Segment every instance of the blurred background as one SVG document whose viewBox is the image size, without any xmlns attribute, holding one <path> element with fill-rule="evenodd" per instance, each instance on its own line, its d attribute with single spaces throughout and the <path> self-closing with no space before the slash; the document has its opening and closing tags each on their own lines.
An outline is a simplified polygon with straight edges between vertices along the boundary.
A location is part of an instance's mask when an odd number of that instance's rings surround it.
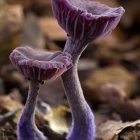
<svg viewBox="0 0 140 140">
<path fill-rule="evenodd" d="M 123 6 L 126 11 L 119 24 L 112 34 L 105 38 L 92 43 L 87 48 L 80 59 L 79 66 L 79 75 L 86 100 L 94 110 L 97 127 L 97 140 L 139 140 L 140 138 L 140 79 L 140 0 L 97 0 L 112 7 Z M 50 0 L 0 0 L 0 140 L 16 140 L 16 125 L 27 97 L 28 91 L 28 80 L 23 77 L 12 65 L 9 60 L 9 53 L 15 48 L 21 45 L 27 45 L 39 50 L 49 51 L 62 50 L 64 46 L 67 37 L 65 32 L 60 28 L 53 16 Z M 36 122 L 39 128 L 45 133 L 49 131 L 52 134 L 57 133 L 63 137 L 69 130 L 71 119 L 71 113 L 65 96 L 60 77 L 57 80 L 48 82 L 41 86 L 36 111 Z M 106 129 L 109 124 L 112 124 L 110 128 Z"/>
</svg>

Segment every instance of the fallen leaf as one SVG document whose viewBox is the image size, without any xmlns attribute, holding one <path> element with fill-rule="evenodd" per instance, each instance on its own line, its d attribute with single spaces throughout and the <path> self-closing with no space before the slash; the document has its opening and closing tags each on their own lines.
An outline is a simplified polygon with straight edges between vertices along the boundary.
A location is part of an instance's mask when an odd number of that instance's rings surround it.
<svg viewBox="0 0 140 140">
<path fill-rule="evenodd" d="M 138 120 L 134 122 L 128 122 L 124 123 L 120 121 L 119 122 L 115 121 L 109 121 L 105 123 L 101 124 L 97 131 L 97 138 L 100 138 L 102 140 L 139 140 L 140 138 L 140 120 Z"/>
</svg>

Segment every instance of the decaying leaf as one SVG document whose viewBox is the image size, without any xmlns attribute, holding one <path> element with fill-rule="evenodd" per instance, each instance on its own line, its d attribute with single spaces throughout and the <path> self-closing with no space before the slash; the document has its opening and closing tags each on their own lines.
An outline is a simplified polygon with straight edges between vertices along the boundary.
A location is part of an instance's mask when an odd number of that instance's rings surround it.
<svg viewBox="0 0 140 140">
<path fill-rule="evenodd" d="M 130 122 L 124 123 L 120 121 L 121 122 L 113 121 L 109 121 L 101 125 L 98 129 L 97 133 L 97 137 L 101 139 L 102 140 L 139 140 L 140 138 L 140 120 L 138 120 L 134 122 Z"/>
</svg>

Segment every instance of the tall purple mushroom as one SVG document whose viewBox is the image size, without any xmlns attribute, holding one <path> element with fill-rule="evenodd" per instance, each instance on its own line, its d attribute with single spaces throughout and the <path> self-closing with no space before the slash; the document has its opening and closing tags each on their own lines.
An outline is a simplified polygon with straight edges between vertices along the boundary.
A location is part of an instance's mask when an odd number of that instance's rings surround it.
<svg viewBox="0 0 140 140">
<path fill-rule="evenodd" d="M 47 139 L 37 128 L 34 121 L 34 113 L 37 97 L 38 95 L 39 85 L 43 80 L 47 80 L 54 79 L 59 76 L 69 68 L 71 67 L 71 57 L 68 53 L 62 52 L 40 52 L 36 51 L 29 47 L 17 47 L 10 55 L 10 59 L 12 63 L 16 66 L 17 70 L 23 74 L 24 76 L 30 80 L 29 90 L 28 94 L 28 98 L 18 124 L 18 140 L 45 140 Z"/>
<path fill-rule="evenodd" d="M 53 11 L 55 16 L 58 21 L 58 24 L 67 32 L 68 36 L 64 50 L 64 52 L 67 52 L 71 54 L 73 63 L 73 67 L 64 73 L 62 76 L 63 83 L 66 91 L 66 95 L 70 105 L 72 113 L 72 125 L 71 130 L 67 137 L 68 140 L 91 140 L 95 139 L 95 126 L 94 117 L 92 112 L 83 95 L 83 93 L 79 80 L 77 71 L 77 67 L 78 61 L 82 52 L 83 52 L 89 42 L 96 40 L 94 39 L 102 38 L 109 34 L 117 25 L 125 10 L 121 7 L 115 8 L 111 8 L 105 5 L 98 2 L 94 2 L 89 0 L 51 0 L 52 2 Z"/>
</svg>

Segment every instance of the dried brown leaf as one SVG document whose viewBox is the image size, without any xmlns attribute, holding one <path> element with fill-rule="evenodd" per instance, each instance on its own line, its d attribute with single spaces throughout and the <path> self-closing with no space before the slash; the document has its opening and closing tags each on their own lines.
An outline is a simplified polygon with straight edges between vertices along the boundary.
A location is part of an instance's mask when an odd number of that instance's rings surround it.
<svg viewBox="0 0 140 140">
<path fill-rule="evenodd" d="M 105 123 L 100 126 L 97 132 L 97 137 L 101 139 L 102 140 L 121 140 L 119 139 L 124 140 L 139 140 L 140 138 L 140 120 L 138 120 L 134 122 L 130 122 L 124 123 L 120 121 L 121 122 L 113 121 L 109 121 Z"/>
</svg>

